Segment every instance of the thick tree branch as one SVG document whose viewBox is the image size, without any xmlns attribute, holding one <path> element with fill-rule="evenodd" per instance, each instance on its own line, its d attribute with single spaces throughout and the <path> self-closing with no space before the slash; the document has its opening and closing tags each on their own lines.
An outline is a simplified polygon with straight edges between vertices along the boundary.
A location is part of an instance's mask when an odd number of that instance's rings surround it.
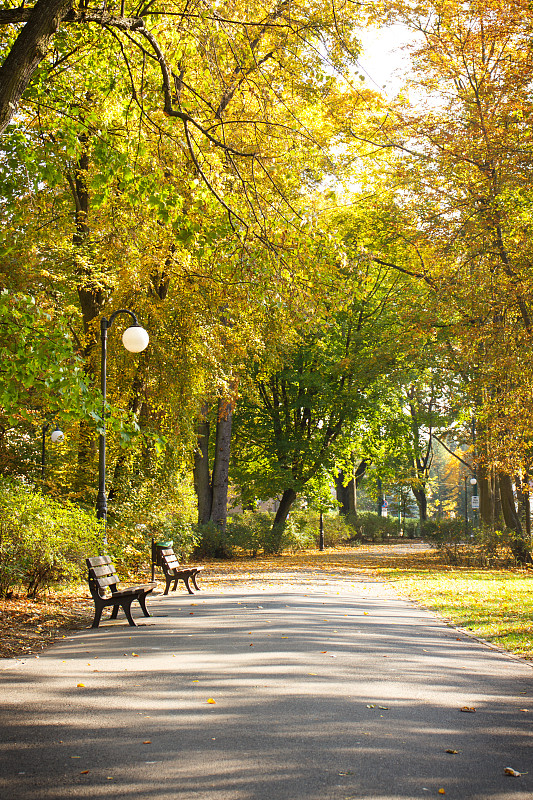
<svg viewBox="0 0 533 800">
<path fill-rule="evenodd" d="M 50 42 L 60 25 L 72 8 L 73 0 L 38 0 L 35 6 L 30 10 L 27 21 L 12 46 L 8 55 L 0 68 L 0 134 L 4 131 L 14 114 L 18 103 L 29 83 L 36 69 L 45 56 Z"/>
</svg>

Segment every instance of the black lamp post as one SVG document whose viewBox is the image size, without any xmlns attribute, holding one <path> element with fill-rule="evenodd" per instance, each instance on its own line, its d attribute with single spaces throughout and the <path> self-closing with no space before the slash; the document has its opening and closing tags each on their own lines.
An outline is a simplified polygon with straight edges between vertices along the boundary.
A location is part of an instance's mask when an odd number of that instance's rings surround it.
<svg viewBox="0 0 533 800">
<path fill-rule="evenodd" d="M 465 474 L 464 479 L 464 505 L 465 527 L 465 536 L 468 536 L 468 500 L 467 481 L 467 477 Z"/>
<path fill-rule="evenodd" d="M 473 528 L 477 528 L 477 515 L 479 507 L 479 500 L 478 491 L 477 476 L 475 473 L 474 476 L 470 478 L 470 483 L 472 487 L 472 513 L 473 521 L 472 519 Z"/>
<path fill-rule="evenodd" d="M 319 519 L 319 550 L 324 552 L 325 548 L 324 524 L 323 519 L 323 511 L 321 508 Z"/>
<path fill-rule="evenodd" d="M 41 460 L 41 480 L 44 488 L 46 456 L 46 434 L 50 428 L 50 422 L 44 422 L 42 429 L 42 437 Z M 55 444 L 64 440 L 64 434 L 56 425 L 50 436 L 51 441 Z"/>
<path fill-rule="evenodd" d="M 106 446 L 106 433 L 105 416 L 106 394 L 107 340 L 107 332 L 118 314 L 128 314 L 134 323 L 123 332 L 122 340 L 125 348 L 131 352 L 141 352 L 148 346 L 149 336 L 146 330 L 140 326 L 134 313 L 126 309 L 119 309 L 113 313 L 109 319 L 102 318 L 100 327 L 101 331 L 101 370 L 102 414 L 102 431 L 99 435 L 99 475 L 98 492 L 96 506 L 98 519 L 103 519 L 105 524 L 107 516 L 107 501 L 105 489 L 106 475 L 106 460 L 105 456 Z"/>
</svg>

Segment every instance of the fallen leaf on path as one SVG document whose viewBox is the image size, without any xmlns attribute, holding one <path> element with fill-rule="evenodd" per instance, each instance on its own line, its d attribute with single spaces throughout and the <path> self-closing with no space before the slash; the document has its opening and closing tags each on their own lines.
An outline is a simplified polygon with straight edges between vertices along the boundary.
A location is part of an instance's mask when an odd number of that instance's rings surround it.
<svg viewBox="0 0 533 800">
<path fill-rule="evenodd" d="M 456 750 L 451 749 L 447 749 L 445 752 L 449 754 L 458 754 L 458 751 Z"/>
<path fill-rule="evenodd" d="M 216 702 L 213 698 L 209 698 L 207 701 L 208 704 L 216 704 Z"/>
<path fill-rule="evenodd" d="M 77 688 L 84 688 L 85 686 L 86 685 L 82 683 L 78 683 L 77 686 Z"/>
<path fill-rule="evenodd" d="M 477 710 L 473 707 L 466 707 L 466 706 L 459 709 L 463 712 L 469 712 L 471 713 L 476 711 Z"/>
<path fill-rule="evenodd" d="M 522 773 L 517 771 L 510 767 L 506 767 L 504 770 L 504 774 L 512 776 L 517 777 L 527 773 Z"/>
<path fill-rule="evenodd" d="M 88 774 L 89 772 L 89 770 L 83 770 L 85 771 L 81 771 L 80 774 Z"/>
<path fill-rule="evenodd" d="M 144 743 L 142 744 L 150 744 L 152 743 L 151 740 L 147 740 L 142 742 Z"/>
<path fill-rule="evenodd" d="M 446 793 L 444 788 L 440 788 L 438 791 L 438 793 L 442 795 L 446 794 Z"/>
</svg>

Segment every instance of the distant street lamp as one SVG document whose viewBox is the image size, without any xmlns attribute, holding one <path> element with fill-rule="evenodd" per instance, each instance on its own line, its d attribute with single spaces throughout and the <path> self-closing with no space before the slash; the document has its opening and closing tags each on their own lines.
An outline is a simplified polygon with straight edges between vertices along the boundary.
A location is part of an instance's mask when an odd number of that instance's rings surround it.
<svg viewBox="0 0 533 800">
<path fill-rule="evenodd" d="M 106 461 L 105 457 L 106 443 L 106 433 L 105 416 L 106 394 L 107 346 L 107 332 L 118 314 L 128 314 L 134 323 L 123 332 L 122 341 L 127 350 L 134 353 L 143 351 L 149 344 L 149 336 L 146 330 L 140 326 L 134 313 L 126 309 L 119 309 L 112 314 L 109 320 L 102 318 L 100 327 L 101 333 L 101 376 L 102 408 L 102 431 L 99 435 L 99 474 L 98 493 L 96 505 L 98 519 L 103 519 L 105 524 L 107 517 L 107 500 L 105 491 L 106 473 Z"/>
<path fill-rule="evenodd" d="M 42 438 L 41 461 L 41 480 L 44 488 L 46 456 L 46 434 L 51 426 L 49 422 L 44 422 L 42 429 Z M 50 436 L 51 442 L 56 444 L 64 440 L 64 434 L 56 425 Z"/>
<path fill-rule="evenodd" d="M 476 475 L 470 478 L 470 483 L 472 487 L 472 505 L 473 527 L 477 529 L 477 516 L 479 507 L 478 484 Z"/>
<path fill-rule="evenodd" d="M 465 474 L 464 481 L 464 498 L 465 520 L 465 536 L 468 536 L 468 500 L 467 481 L 467 477 Z"/>
</svg>

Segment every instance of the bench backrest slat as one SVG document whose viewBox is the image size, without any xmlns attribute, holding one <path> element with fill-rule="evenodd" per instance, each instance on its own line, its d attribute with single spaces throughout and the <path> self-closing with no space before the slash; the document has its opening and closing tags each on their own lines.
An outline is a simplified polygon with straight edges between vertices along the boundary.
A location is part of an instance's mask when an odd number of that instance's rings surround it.
<svg viewBox="0 0 533 800">
<path fill-rule="evenodd" d="M 116 570 L 113 565 L 106 565 L 98 567 L 91 567 L 90 570 L 92 574 L 95 578 L 99 578 L 111 575 L 116 575 Z"/>
<path fill-rule="evenodd" d="M 167 573 L 180 568 L 180 564 L 172 548 L 164 548 L 161 552 L 161 556 L 163 571 Z"/>
<path fill-rule="evenodd" d="M 105 592 L 106 587 L 110 587 L 112 592 L 119 582 L 115 568 L 109 556 L 100 556 L 85 559 L 88 569 L 88 574 L 89 586 L 92 594 L 103 597 Z"/>
<path fill-rule="evenodd" d="M 111 557 L 107 556 L 98 556 L 96 557 L 91 557 L 86 559 L 88 567 L 95 567 L 105 565 L 112 565 Z"/>
<path fill-rule="evenodd" d="M 103 587 L 110 586 L 114 586 L 120 582 L 116 574 L 109 576 L 98 577 L 94 579 L 98 586 Z"/>
</svg>

